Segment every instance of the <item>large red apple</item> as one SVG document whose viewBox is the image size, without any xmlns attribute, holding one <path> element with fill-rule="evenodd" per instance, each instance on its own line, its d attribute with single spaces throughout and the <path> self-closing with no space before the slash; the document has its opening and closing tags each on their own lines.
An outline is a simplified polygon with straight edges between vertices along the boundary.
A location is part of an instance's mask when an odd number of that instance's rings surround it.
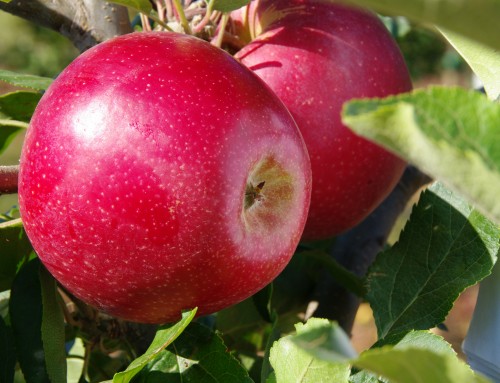
<svg viewBox="0 0 500 383">
<path fill-rule="evenodd" d="M 247 298 L 270 282 L 287 264 L 301 236 L 309 207 L 311 179 L 309 159 L 301 136 L 287 109 L 260 79 L 228 54 L 195 37 L 153 32 L 125 35 L 101 44 L 83 54 L 64 70 L 42 98 L 32 119 L 22 152 L 19 192 L 21 214 L 28 235 L 37 253 L 50 272 L 71 292 L 84 301 L 115 316 L 134 321 L 159 323 L 180 318 L 181 310 L 198 307 L 198 315 L 211 313 Z"/>
<path fill-rule="evenodd" d="M 251 3 L 244 19 L 251 35 L 258 35 L 253 41 L 236 54 L 237 58 L 261 77 L 275 92 L 290 110 L 302 133 L 311 158 L 313 185 L 310 213 L 302 239 L 318 239 L 331 237 L 352 228 L 377 207 L 393 188 L 399 179 L 405 167 L 405 162 L 372 143 L 354 134 L 341 123 L 341 109 L 343 104 L 352 98 L 381 97 L 411 90 L 410 77 L 398 47 L 384 26 L 374 14 L 355 8 L 330 2 L 307 0 L 282 0 L 272 1 L 262 0 Z"/>
</svg>

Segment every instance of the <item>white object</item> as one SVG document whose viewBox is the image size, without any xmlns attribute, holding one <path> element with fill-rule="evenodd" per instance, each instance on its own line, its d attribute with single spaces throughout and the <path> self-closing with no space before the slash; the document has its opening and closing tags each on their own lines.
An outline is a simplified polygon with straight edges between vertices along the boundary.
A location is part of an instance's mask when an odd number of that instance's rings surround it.
<svg viewBox="0 0 500 383">
<path fill-rule="evenodd" d="M 488 377 L 496 383 L 500 383 L 500 261 L 494 267 L 491 275 L 481 282 L 478 298 L 472 320 L 466 337 L 462 346 L 464 352 L 472 369 Z"/>
</svg>

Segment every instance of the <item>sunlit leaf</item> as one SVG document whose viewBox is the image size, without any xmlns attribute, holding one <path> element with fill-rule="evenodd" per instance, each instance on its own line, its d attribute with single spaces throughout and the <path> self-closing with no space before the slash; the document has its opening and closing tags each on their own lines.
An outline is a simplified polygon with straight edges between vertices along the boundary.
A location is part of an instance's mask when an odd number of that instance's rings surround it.
<svg viewBox="0 0 500 383">
<path fill-rule="evenodd" d="M 367 7 L 389 15 L 401 15 L 422 23 L 426 25 L 434 24 L 440 26 L 496 48 L 500 48 L 500 40 L 498 37 L 498 21 L 500 18 L 500 1 L 496 0 L 481 0 L 467 1 L 445 0 L 413 0 L 409 1 L 393 0 L 349 0 L 351 3 Z"/>
<path fill-rule="evenodd" d="M 30 88 L 36 90 L 46 90 L 54 80 L 50 78 L 18 73 L 6 70 L 0 69 L 0 81 L 3 81 L 15 86 Z"/>
<path fill-rule="evenodd" d="M 481 93 L 457 88 L 444 88 L 436 87 L 389 98 L 352 101 L 345 106 L 343 113 L 343 121 L 357 133 L 377 142 L 412 163 L 430 176 L 443 182 L 465 197 L 486 215 L 500 223 L 500 139 L 500 104 L 493 102 Z"/>
</svg>

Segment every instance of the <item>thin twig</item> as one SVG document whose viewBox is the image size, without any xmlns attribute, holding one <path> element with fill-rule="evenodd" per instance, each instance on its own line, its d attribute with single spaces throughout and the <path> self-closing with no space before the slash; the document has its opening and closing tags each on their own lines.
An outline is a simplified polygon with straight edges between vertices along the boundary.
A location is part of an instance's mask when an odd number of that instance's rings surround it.
<svg viewBox="0 0 500 383">
<path fill-rule="evenodd" d="M 0 166 L 0 195 L 5 194 L 14 194 L 18 192 L 18 180 L 19 168 L 18 164 L 13 166 Z"/>
</svg>

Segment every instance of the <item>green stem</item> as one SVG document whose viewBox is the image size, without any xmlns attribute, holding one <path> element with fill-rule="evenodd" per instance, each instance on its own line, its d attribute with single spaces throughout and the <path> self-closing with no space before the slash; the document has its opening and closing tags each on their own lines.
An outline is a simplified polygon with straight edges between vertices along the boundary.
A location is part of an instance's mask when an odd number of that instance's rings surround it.
<svg viewBox="0 0 500 383">
<path fill-rule="evenodd" d="M 146 16 L 151 19 L 167 30 L 171 32 L 174 32 L 167 24 L 156 16 L 152 14 Z"/>
<path fill-rule="evenodd" d="M 221 20 L 219 24 L 219 30 L 216 41 L 215 41 L 214 45 L 220 48 L 221 48 L 224 36 L 225 31 L 229 18 L 229 14 L 227 13 L 223 13 Z"/>
<path fill-rule="evenodd" d="M 187 34 L 191 35 L 192 33 L 189 23 L 185 15 L 184 10 L 180 1 L 181 0 L 173 0 L 174 5 L 179 15 L 181 23 L 186 34 Z"/>
<path fill-rule="evenodd" d="M 0 119 L 0 126 L 10 126 L 19 128 L 26 129 L 28 128 L 29 124 L 25 122 L 7 119 Z"/>
</svg>

